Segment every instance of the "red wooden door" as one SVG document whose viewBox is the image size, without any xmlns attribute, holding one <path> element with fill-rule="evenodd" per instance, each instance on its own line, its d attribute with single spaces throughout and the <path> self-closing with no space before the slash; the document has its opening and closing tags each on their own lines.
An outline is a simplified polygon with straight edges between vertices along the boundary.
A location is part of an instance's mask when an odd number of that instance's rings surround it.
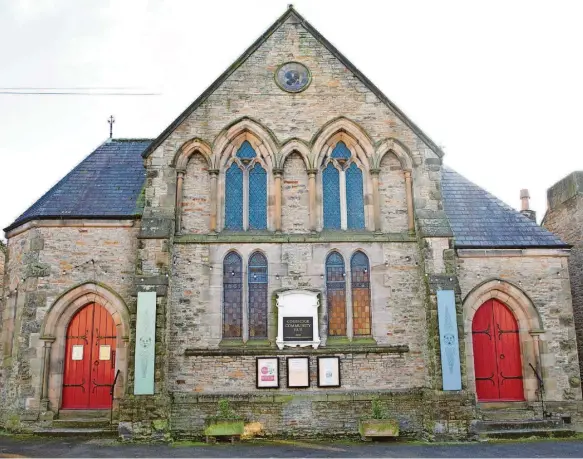
<svg viewBox="0 0 583 459">
<path fill-rule="evenodd" d="M 480 307 L 474 317 L 472 326 L 473 344 L 477 396 L 479 401 L 505 400 L 509 401 L 524 400 L 522 367 L 518 325 L 511 311 L 503 304 L 496 300 L 489 300 Z"/>
<path fill-rule="evenodd" d="M 62 402 L 62 409 L 106 409 L 111 407 L 112 402 L 110 392 L 115 373 L 116 327 L 110 314 L 105 308 L 97 304 L 89 304 L 76 313 L 68 327 L 66 339 L 65 365 Z"/>
</svg>

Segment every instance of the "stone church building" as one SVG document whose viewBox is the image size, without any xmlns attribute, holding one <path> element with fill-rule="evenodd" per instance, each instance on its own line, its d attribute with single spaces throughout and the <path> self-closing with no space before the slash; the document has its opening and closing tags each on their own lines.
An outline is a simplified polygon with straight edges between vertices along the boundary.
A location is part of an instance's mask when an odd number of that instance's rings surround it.
<svg viewBox="0 0 583 459">
<path fill-rule="evenodd" d="M 245 419 L 246 435 L 356 435 L 359 419 L 371 415 L 371 400 L 378 399 L 387 416 L 398 421 L 401 435 L 420 438 L 466 438 L 480 431 L 497 431 L 497 413 L 519 427 L 565 430 L 581 421 L 581 391 L 568 267 L 570 245 L 444 165 L 441 149 L 308 22 L 291 7 L 156 139 L 109 139 L 101 145 L 6 229 L 7 247 L 1 318 L 0 424 L 9 429 L 56 430 L 111 418 L 122 438 L 201 437 L 210 416 L 216 415 L 219 401 L 228 400 L 233 413 Z"/>
</svg>

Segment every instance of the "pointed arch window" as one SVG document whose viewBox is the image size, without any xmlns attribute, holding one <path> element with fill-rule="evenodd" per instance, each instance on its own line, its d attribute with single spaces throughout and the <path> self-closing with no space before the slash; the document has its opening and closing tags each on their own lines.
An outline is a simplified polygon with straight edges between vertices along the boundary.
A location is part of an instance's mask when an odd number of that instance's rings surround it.
<svg viewBox="0 0 583 459">
<path fill-rule="evenodd" d="M 327 303 L 328 325 L 328 336 L 346 336 L 346 281 L 345 276 L 344 261 L 341 255 L 337 252 L 331 252 L 326 259 L 326 285 Z"/>
<path fill-rule="evenodd" d="M 242 322 L 243 318 L 242 309 L 242 258 L 235 252 L 230 252 L 224 257 L 223 268 L 223 338 L 242 338 Z"/>
<path fill-rule="evenodd" d="M 250 258 L 248 264 L 248 300 L 249 314 L 248 318 L 249 326 L 249 339 L 256 339 L 267 338 L 268 288 L 268 265 L 266 257 L 260 252 L 255 252 Z"/>
<path fill-rule="evenodd" d="M 225 174 L 225 229 L 237 231 L 254 230 L 262 230 L 267 229 L 267 172 L 261 160 L 256 153 L 249 141 L 244 141 L 239 148 Z"/>
<path fill-rule="evenodd" d="M 356 251 L 352 257 L 351 262 L 352 311 L 353 319 L 353 336 L 369 336 L 371 333 L 371 317 L 370 284 L 370 273 L 368 257 L 362 251 Z"/>
<path fill-rule="evenodd" d="M 326 161 L 322 173 L 323 201 L 324 229 L 360 230 L 365 228 L 364 209 L 364 187 L 362 170 L 356 162 L 353 154 L 343 141 L 339 141 Z"/>
</svg>

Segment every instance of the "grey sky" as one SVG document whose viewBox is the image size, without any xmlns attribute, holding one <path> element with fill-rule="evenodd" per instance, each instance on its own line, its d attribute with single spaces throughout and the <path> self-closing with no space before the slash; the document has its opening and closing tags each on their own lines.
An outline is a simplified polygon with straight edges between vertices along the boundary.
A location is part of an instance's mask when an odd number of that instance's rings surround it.
<svg viewBox="0 0 583 459">
<path fill-rule="evenodd" d="M 577 135 L 583 125 L 582 1 L 353 1 L 294 0 L 295 7 L 445 151 L 445 163 L 515 207 L 519 206 L 519 188 L 529 188 L 540 221 L 546 207 L 546 189 L 573 170 L 583 169 L 583 161 Z M 285 11 L 289 0 L 242 1 L 158 1 L 0 0 L 0 87 L 132 87 L 137 92 L 157 92 L 161 96 L 80 96 L 0 95 L 0 228 L 8 225 L 108 136 L 107 117 L 115 115 L 114 137 L 155 137 Z"/>
</svg>

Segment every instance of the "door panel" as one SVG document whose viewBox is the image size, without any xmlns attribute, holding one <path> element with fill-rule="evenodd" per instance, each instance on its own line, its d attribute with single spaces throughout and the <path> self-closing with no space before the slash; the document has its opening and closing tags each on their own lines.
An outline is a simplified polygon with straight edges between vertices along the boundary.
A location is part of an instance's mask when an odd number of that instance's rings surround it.
<svg viewBox="0 0 583 459">
<path fill-rule="evenodd" d="M 489 300 L 480 307 L 474 317 L 472 327 L 473 345 L 477 396 L 479 401 L 504 400 L 523 400 L 523 389 L 522 368 L 519 336 L 517 323 L 511 311 L 503 304 L 496 300 Z"/>
<path fill-rule="evenodd" d="M 62 409 L 94 409 L 111 407 L 111 400 L 110 391 L 115 372 L 116 330 L 112 317 L 105 308 L 96 304 L 89 304 L 79 311 L 73 318 L 68 327 L 66 338 L 65 365 L 62 399 Z"/>
</svg>

